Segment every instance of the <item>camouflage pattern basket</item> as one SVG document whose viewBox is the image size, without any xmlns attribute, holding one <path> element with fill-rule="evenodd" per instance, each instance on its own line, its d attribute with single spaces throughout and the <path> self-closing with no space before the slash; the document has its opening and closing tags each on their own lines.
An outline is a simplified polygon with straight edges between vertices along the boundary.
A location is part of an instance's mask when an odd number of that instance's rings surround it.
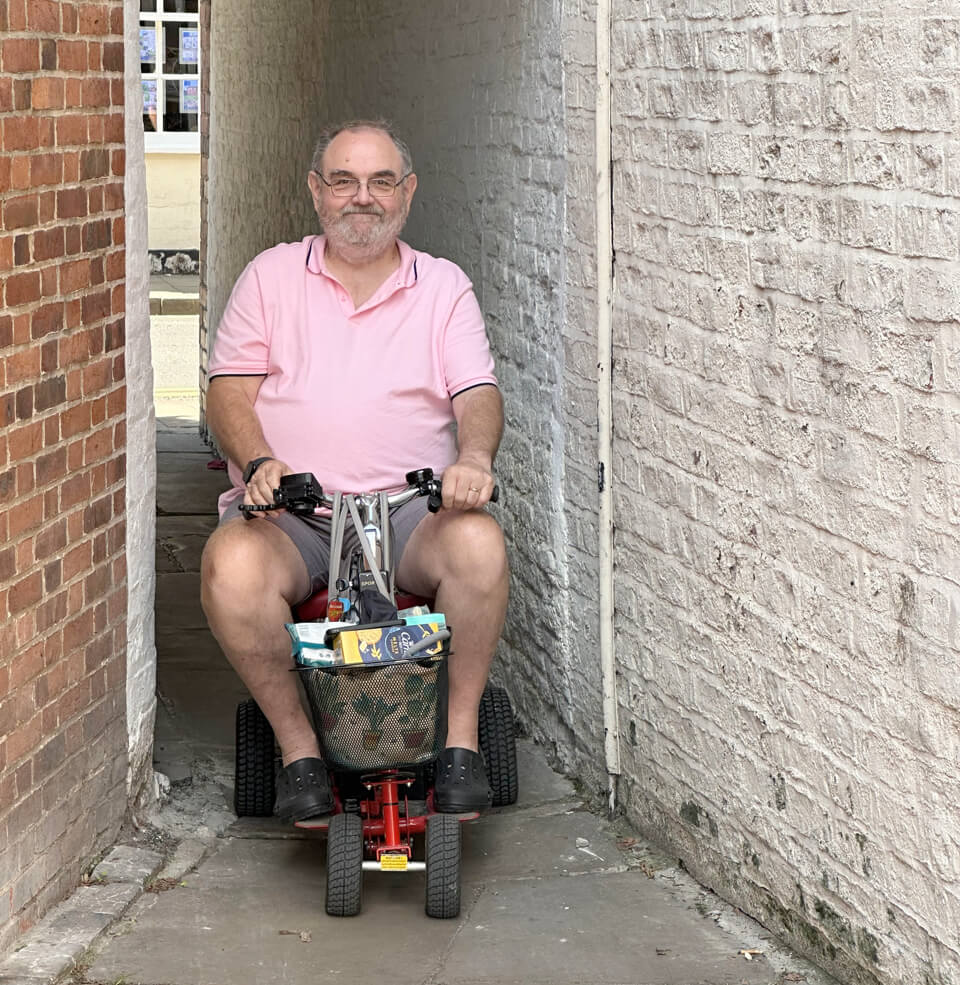
<svg viewBox="0 0 960 985">
<path fill-rule="evenodd" d="M 412 660 L 377 664 L 352 664 L 327 667 L 297 668 L 306 692 L 325 761 L 334 769 L 363 772 L 389 768 L 411 767 L 433 760 L 444 747 L 446 736 L 447 706 L 447 652 Z"/>
</svg>

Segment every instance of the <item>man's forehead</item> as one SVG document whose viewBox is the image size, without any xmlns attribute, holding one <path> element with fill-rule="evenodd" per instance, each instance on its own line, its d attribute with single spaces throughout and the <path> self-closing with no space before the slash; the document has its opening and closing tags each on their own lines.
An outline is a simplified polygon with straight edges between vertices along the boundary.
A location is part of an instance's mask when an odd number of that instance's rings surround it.
<svg viewBox="0 0 960 985">
<path fill-rule="evenodd" d="M 324 169 L 352 171 L 361 169 L 373 172 L 390 170 L 399 173 L 402 169 L 402 156 L 390 136 L 382 131 L 372 129 L 344 130 L 335 136 L 324 153 Z"/>
</svg>

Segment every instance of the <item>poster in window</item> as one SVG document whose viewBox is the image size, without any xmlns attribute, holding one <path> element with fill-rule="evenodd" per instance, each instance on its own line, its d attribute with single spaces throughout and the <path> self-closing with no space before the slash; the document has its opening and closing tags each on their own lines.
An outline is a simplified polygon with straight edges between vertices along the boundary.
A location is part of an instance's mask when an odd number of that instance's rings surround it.
<svg viewBox="0 0 960 985">
<path fill-rule="evenodd" d="M 179 63 L 186 65 L 197 65 L 199 60 L 199 29 L 192 27 L 181 27 L 179 31 Z"/>
<path fill-rule="evenodd" d="M 199 80 L 195 79 L 183 79 L 180 83 L 180 113 L 199 113 Z"/>
<path fill-rule="evenodd" d="M 142 79 L 143 107 L 143 113 L 155 113 L 157 108 L 157 79 Z"/>
<path fill-rule="evenodd" d="M 139 30 L 139 37 L 140 59 L 141 63 L 152 64 L 156 62 L 157 54 L 156 33 L 155 26 L 145 27 L 141 26 Z"/>
</svg>

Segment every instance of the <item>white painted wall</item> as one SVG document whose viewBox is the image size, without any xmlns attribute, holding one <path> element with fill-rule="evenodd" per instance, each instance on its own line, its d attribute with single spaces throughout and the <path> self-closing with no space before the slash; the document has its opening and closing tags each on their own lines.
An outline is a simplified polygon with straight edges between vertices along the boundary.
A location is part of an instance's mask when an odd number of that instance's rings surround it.
<svg viewBox="0 0 960 985">
<path fill-rule="evenodd" d="M 234 283 L 244 266 L 259 252 L 281 241 L 296 241 L 317 228 L 306 184 L 324 76 L 322 47 L 326 34 L 326 4 L 309 0 L 286 0 L 281 7 L 252 0 L 238 0 L 229 4 L 211 4 L 210 73 L 210 149 L 208 182 L 207 327 L 210 334 L 202 357 L 204 366 L 219 320 Z"/>
<path fill-rule="evenodd" d="M 618 611 L 626 807 L 644 827 L 673 848 L 700 878 L 841 973 L 846 980 L 914 985 L 960 981 L 960 637 L 960 464 L 958 375 L 960 296 L 960 3 L 673 0 L 640 4 L 616 0 L 614 25 L 615 227 L 617 258 L 617 574 L 622 603 Z"/>
<path fill-rule="evenodd" d="M 147 234 L 147 207 L 138 51 L 139 3 L 129 0 L 124 4 L 126 57 L 125 84 L 125 124 L 126 170 L 124 182 L 126 254 L 125 315 L 126 334 L 125 361 L 127 403 L 126 546 L 128 596 L 127 625 L 127 714 L 129 759 L 128 794 L 135 798 L 143 790 L 152 791 L 152 783 L 144 787 L 144 782 L 152 773 L 153 726 L 155 707 L 156 652 L 154 639 L 156 454 L 149 324 L 149 278 Z"/>
<path fill-rule="evenodd" d="M 200 246 L 200 155 L 179 153 L 149 153 L 145 157 L 148 216 L 149 250 L 198 250 Z"/>
</svg>

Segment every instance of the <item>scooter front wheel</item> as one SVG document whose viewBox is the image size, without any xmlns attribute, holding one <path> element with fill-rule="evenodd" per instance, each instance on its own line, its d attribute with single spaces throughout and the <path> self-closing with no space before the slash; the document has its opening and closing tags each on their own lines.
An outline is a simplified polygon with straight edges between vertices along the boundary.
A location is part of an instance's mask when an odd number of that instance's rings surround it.
<svg viewBox="0 0 960 985">
<path fill-rule="evenodd" d="M 461 840 L 459 819 L 454 815 L 436 814 L 429 817 L 426 823 L 425 853 L 426 857 L 426 890 L 425 913 L 432 918 L 447 919 L 456 917 L 460 910 L 460 878 Z"/>
<path fill-rule="evenodd" d="M 361 816 L 351 813 L 339 813 L 331 818 L 328 829 L 327 860 L 326 913 L 332 916 L 355 916 L 360 912 L 362 901 L 363 853 L 363 829 Z"/>
</svg>

